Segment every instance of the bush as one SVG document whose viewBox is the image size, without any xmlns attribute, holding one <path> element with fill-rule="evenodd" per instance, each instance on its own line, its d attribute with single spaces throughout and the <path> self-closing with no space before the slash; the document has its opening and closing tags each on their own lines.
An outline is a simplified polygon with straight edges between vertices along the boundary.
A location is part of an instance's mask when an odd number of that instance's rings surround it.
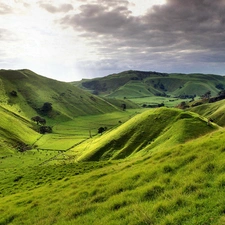
<svg viewBox="0 0 225 225">
<path fill-rule="evenodd" d="M 52 104 L 53 103 L 45 102 L 41 108 L 40 110 L 44 113 L 47 113 L 51 111 L 52 109 Z"/>
</svg>

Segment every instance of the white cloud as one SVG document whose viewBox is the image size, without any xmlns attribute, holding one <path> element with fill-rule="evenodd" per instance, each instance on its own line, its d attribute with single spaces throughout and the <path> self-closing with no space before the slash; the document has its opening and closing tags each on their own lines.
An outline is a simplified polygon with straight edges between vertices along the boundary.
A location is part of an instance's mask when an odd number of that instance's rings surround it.
<svg viewBox="0 0 225 225">
<path fill-rule="evenodd" d="M 221 74 L 225 68 L 222 64 L 225 60 L 224 48 L 225 44 L 224 38 L 225 32 L 225 7 L 224 0 L 218 0 L 213 2 L 202 0 L 190 0 L 185 2 L 178 0 L 160 0 L 156 1 L 148 0 L 70 0 L 66 2 L 62 0 L 2 0 L 0 4 L 0 68 L 27 68 L 48 76 L 60 79 L 80 79 L 83 74 L 89 76 L 93 70 L 93 76 L 120 70 L 132 69 L 165 71 L 189 72 L 191 67 L 197 72 L 205 68 L 205 72 L 216 71 Z"/>
</svg>

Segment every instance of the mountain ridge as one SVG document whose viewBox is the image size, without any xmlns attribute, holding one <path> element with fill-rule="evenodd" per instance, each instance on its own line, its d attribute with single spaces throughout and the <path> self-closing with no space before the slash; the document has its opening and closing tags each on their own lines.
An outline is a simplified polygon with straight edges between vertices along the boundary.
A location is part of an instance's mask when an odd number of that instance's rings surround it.
<svg viewBox="0 0 225 225">
<path fill-rule="evenodd" d="M 178 97 L 184 95 L 195 95 L 199 96 L 203 95 L 206 91 L 211 91 L 212 95 L 216 95 L 219 91 L 225 87 L 225 79 L 223 76 L 210 74 L 202 74 L 198 73 L 194 74 L 166 73 L 138 71 L 134 70 L 129 70 L 117 74 L 113 74 L 103 77 L 99 78 L 95 78 L 87 80 L 82 80 L 78 82 L 72 82 L 73 85 L 78 86 L 93 93 L 101 96 L 112 97 L 125 98 L 123 97 L 132 98 L 138 97 L 157 96 L 163 96 L 170 95 Z"/>
</svg>

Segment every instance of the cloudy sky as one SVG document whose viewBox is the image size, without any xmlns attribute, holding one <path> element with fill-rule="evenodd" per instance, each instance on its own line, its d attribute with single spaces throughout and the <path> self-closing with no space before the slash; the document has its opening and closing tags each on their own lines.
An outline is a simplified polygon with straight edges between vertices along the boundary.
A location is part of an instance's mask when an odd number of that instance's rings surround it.
<svg viewBox="0 0 225 225">
<path fill-rule="evenodd" d="M 130 69 L 137 70 L 165 72 L 177 72 L 190 73 L 194 72 L 211 73 L 225 75 L 225 0 L 94 0 L 0 0 L 0 69 L 30 69 L 39 74 L 62 81 L 70 81 L 102 76 Z"/>
</svg>

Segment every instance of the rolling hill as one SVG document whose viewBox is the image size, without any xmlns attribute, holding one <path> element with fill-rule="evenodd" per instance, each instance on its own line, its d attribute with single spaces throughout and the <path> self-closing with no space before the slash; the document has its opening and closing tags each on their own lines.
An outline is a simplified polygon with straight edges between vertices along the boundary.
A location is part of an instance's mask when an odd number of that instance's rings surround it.
<svg viewBox="0 0 225 225">
<path fill-rule="evenodd" d="M 214 131 L 220 127 L 215 124 L 207 125 L 207 119 L 201 117 L 197 114 L 183 111 L 178 109 L 161 108 L 157 109 L 148 110 L 134 117 L 118 127 L 112 130 L 107 131 L 99 136 L 88 140 L 68 151 L 67 154 L 71 155 L 75 154 L 76 156 L 75 161 L 93 161 L 117 159 L 123 159 L 134 156 L 135 157 L 149 153 L 151 151 L 155 151 L 178 145 L 184 143 L 189 140 L 194 139 L 205 134 Z"/>
<path fill-rule="evenodd" d="M 68 83 L 56 81 L 36 74 L 34 72 L 27 70 L 20 70 L 16 71 L 10 70 L 1 70 L 0 73 L 0 96 L 1 105 L 9 109 L 12 108 L 12 111 L 17 111 L 17 113 L 26 113 L 23 115 L 30 118 L 36 114 L 42 114 L 41 110 L 40 110 L 45 102 L 51 103 L 53 110 L 45 115 L 50 118 L 54 117 L 54 119 L 71 119 L 77 116 L 83 115 L 87 115 L 111 112 L 114 111 L 119 110 L 119 108 L 101 98 L 92 95 Z M 16 95 L 13 95 L 13 90 Z"/>
<path fill-rule="evenodd" d="M 189 108 L 188 110 L 199 114 L 205 117 L 210 118 L 217 124 L 224 127 L 225 125 L 225 100 L 221 100 L 214 103 L 207 103 L 194 107 Z"/>
<path fill-rule="evenodd" d="M 7 156 L 14 153 L 15 149 L 21 151 L 21 152 L 31 148 L 32 144 L 41 136 L 38 132 L 36 132 L 34 127 L 28 119 L 19 115 L 0 106 L 0 139 L 0 156 L 6 157 Z"/>
<path fill-rule="evenodd" d="M 225 100 L 202 105 L 184 110 L 180 109 L 163 107 L 154 109 L 136 108 L 135 104 L 124 99 L 116 100 L 120 93 L 135 96 L 139 88 L 143 93 L 151 90 L 153 94 L 161 93 L 167 89 L 167 93 L 179 94 L 183 91 L 211 91 L 215 93 L 224 86 L 223 77 L 211 75 L 172 75 L 155 73 L 129 72 L 117 83 L 121 75 L 112 76 L 104 89 L 99 95 L 109 95 L 115 93 L 116 98 L 101 98 L 70 84 L 49 79 L 36 74 L 28 70 L 11 71 L 0 70 L 0 199 L 0 225 L 43 225 L 98 224 L 117 225 L 142 225 L 146 224 L 157 225 L 185 225 L 196 224 L 221 225 L 225 224 L 225 202 L 224 198 L 225 190 L 225 150 L 224 109 L 223 104 Z M 47 119 L 47 125 L 53 126 L 53 132 L 45 134 L 37 132 L 40 126 L 29 119 L 37 114 Z M 45 102 L 51 103 L 52 109 L 48 111 L 42 110 Z M 99 127 L 107 127 L 106 131 L 101 134 L 97 133 Z M 207 124 L 207 117 L 212 117 L 215 123 Z M 119 105 L 126 104 L 129 108 L 123 111 Z M 197 90 L 200 86 L 205 90 Z M 146 83 L 146 90 L 142 87 Z M 110 89 L 110 93 L 105 93 Z"/>
<path fill-rule="evenodd" d="M 155 141 L 162 136 L 163 140 L 157 142 L 162 145 L 155 151 L 145 149 L 145 154 L 121 160 L 97 161 L 59 164 L 55 165 L 33 164 L 26 167 L 29 158 L 49 157 L 43 152 L 26 152 L 15 159 L 21 163 L 16 167 L 10 168 L 6 161 L 15 162 L 14 156 L 1 160 L 0 169 L 1 178 L 0 183 L 0 209 L 1 213 L 0 224 L 4 225 L 15 224 L 37 225 L 46 224 L 50 225 L 77 224 L 139 225 L 144 224 L 161 225 L 170 224 L 175 225 L 180 224 L 185 225 L 196 224 L 223 225 L 225 221 L 224 210 L 225 172 L 224 161 L 225 157 L 224 150 L 225 133 L 223 128 L 215 130 L 216 126 L 209 127 L 203 119 L 195 114 L 184 112 L 180 110 L 162 109 L 151 113 L 147 111 L 136 116 L 132 120 L 139 121 L 139 125 L 144 125 L 149 116 L 157 117 L 164 116 L 168 122 L 164 125 L 156 124 L 155 132 L 159 128 L 158 136 Z M 187 131 L 181 130 L 181 134 L 177 129 L 183 122 L 189 125 Z M 128 127 L 129 121 L 115 129 L 121 129 L 125 132 L 124 126 Z M 174 130 L 170 132 L 163 129 L 175 125 Z M 109 136 L 105 133 L 100 137 L 103 142 L 103 137 Z M 197 128 L 196 133 L 190 132 Z M 169 142 L 163 145 L 165 139 Z M 168 134 L 173 140 L 169 141 Z M 132 128 L 127 130 L 128 134 Z M 174 142 L 175 145 L 168 145 Z"/>
<path fill-rule="evenodd" d="M 184 97 L 185 95 L 194 96 L 200 96 L 209 91 L 210 91 L 212 95 L 216 95 L 221 89 L 225 87 L 225 78 L 222 76 L 207 74 L 173 74 L 154 72 L 134 71 L 130 70 L 116 74 L 109 75 L 101 78 L 87 79 L 77 82 L 73 82 L 73 84 L 91 92 L 98 95 L 103 96 L 119 98 L 123 98 L 125 97 L 129 99 L 136 98 L 154 96 L 163 96 L 167 95 L 179 97 L 180 96 Z"/>
<path fill-rule="evenodd" d="M 16 149 L 21 145 L 30 147 L 39 136 L 39 127 L 34 124 L 31 120 L 32 117 L 38 115 L 46 119 L 48 125 L 52 126 L 61 122 L 64 121 L 72 120 L 78 116 L 102 114 L 122 110 L 120 106 L 121 101 L 115 101 L 111 103 L 104 99 L 93 95 L 69 84 L 70 83 L 56 81 L 39 75 L 29 70 L 0 70 L 0 112 L 1 116 L 0 127 L 0 134 L 1 138 L 0 143 L 1 154 L 8 149 L 12 148 Z M 133 103 L 123 100 L 128 107 L 139 107 Z M 43 110 L 45 102 L 51 108 Z M 7 150 L 8 154 L 10 151 Z"/>
</svg>

